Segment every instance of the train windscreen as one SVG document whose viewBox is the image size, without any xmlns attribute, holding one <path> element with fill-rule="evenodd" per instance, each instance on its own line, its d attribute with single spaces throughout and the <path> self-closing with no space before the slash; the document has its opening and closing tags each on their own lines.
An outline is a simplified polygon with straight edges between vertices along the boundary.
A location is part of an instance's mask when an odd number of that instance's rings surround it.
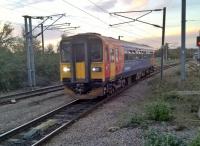
<svg viewBox="0 0 200 146">
<path fill-rule="evenodd" d="M 90 39 L 88 42 L 88 48 L 90 51 L 91 61 L 95 62 L 96 61 L 102 61 L 102 51 L 103 49 L 101 40 L 97 39 Z"/>
<path fill-rule="evenodd" d="M 83 62 L 85 59 L 85 48 L 83 43 L 78 43 L 76 44 L 72 44 L 72 47 L 74 51 L 75 55 L 75 61 L 78 62 Z"/>
<path fill-rule="evenodd" d="M 61 46 L 61 58 L 62 62 L 70 62 L 71 57 L 73 51 L 73 55 L 76 62 L 81 62 L 85 61 L 86 52 L 85 51 L 85 45 L 84 43 L 80 43 L 76 42 L 75 44 L 75 42 L 71 44 L 70 42 L 63 42 Z M 102 41 L 98 39 L 89 39 L 87 42 L 87 47 L 90 58 L 92 62 L 102 61 L 103 55 L 103 50 Z"/>
</svg>

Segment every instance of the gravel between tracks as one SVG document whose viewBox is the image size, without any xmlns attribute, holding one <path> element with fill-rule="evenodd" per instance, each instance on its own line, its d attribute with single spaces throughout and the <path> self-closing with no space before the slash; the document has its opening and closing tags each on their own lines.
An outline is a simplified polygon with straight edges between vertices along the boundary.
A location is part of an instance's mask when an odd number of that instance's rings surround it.
<svg viewBox="0 0 200 146">
<path fill-rule="evenodd" d="M 127 90 L 118 97 L 113 99 L 107 103 L 103 105 L 93 112 L 86 117 L 81 119 L 70 127 L 65 131 L 61 133 L 45 145 L 52 146 L 94 146 L 99 145 L 97 146 L 114 145 L 128 145 L 141 146 L 143 141 L 142 140 L 142 130 L 138 128 L 130 129 L 123 128 L 118 130 L 114 132 L 109 132 L 109 128 L 115 126 L 118 120 L 120 114 L 124 111 L 129 110 L 130 103 L 132 103 L 138 100 L 143 100 L 144 96 L 150 91 L 147 87 L 147 81 L 142 81 L 142 82 L 134 86 Z"/>
<path fill-rule="evenodd" d="M 0 106 L 0 134 L 27 122 L 33 119 L 54 109 L 71 101 L 73 100 L 68 97 L 69 96 L 63 95 L 63 91 L 59 91 L 31 98 L 30 98 L 23 100 L 20 101 L 15 104 L 1 105 Z"/>
</svg>

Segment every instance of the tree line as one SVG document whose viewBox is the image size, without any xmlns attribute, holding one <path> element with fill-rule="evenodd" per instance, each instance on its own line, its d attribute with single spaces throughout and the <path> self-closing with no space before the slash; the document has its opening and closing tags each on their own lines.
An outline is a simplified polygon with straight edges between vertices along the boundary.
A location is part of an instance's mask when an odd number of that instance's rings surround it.
<svg viewBox="0 0 200 146">
<path fill-rule="evenodd" d="M 17 89 L 26 87 L 28 86 L 27 73 L 27 61 L 26 56 L 25 39 L 22 34 L 22 36 L 13 37 L 12 33 L 14 29 L 10 23 L 6 24 L 3 24 L 1 29 L 0 30 L 0 92 L 3 92 Z M 59 81 L 59 53 L 54 52 L 53 49 L 53 45 L 49 44 L 47 47 L 45 52 L 43 54 L 40 43 L 41 42 L 34 38 L 33 42 L 33 46 L 35 53 L 35 63 L 36 77 L 36 81 L 38 86 L 44 86 Z"/>
<path fill-rule="evenodd" d="M 163 53 L 165 55 L 163 55 L 165 59 L 165 57 L 167 53 L 167 58 L 170 59 L 178 59 L 180 58 L 180 54 L 181 48 L 179 47 L 175 48 L 172 49 L 168 48 L 169 49 L 165 50 L 167 48 L 164 48 Z M 188 59 L 193 58 L 194 53 L 197 52 L 197 49 L 191 48 L 187 48 L 185 52 L 186 58 Z M 157 51 L 156 49 L 155 55 L 156 57 L 160 57 L 161 53 L 161 51 L 159 48 Z"/>
</svg>

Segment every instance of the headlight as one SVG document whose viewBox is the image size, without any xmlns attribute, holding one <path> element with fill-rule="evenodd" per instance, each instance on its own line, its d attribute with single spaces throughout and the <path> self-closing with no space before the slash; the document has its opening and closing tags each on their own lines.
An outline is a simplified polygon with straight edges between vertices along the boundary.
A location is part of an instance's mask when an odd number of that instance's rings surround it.
<svg viewBox="0 0 200 146">
<path fill-rule="evenodd" d="M 102 68 L 101 70 L 101 67 L 92 67 L 92 71 L 95 72 L 101 72 Z"/>
<path fill-rule="evenodd" d="M 63 71 L 65 72 L 69 72 L 70 70 L 70 68 L 68 67 L 63 67 Z"/>
</svg>

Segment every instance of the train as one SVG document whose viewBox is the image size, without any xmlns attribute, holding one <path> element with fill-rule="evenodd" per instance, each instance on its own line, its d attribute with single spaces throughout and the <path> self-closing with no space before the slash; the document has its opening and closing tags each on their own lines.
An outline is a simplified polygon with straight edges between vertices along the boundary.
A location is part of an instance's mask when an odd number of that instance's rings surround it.
<svg viewBox="0 0 200 146">
<path fill-rule="evenodd" d="M 123 88 L 133 82 L 149 74 L 154 71 L 155 61 L 154 53 L 155 49 L 147 45 L 129 42 L 117 39 L 110 37 L 103 36 L 97 33 L 84 33 L 62 38 L 60 44 L 60 79 L 64 86 L 65 93 L 76 99 L 91 99 L 96 98 L 102 96 L 106 96 L 111 95 L 120 88 Z"/>
</svg>

